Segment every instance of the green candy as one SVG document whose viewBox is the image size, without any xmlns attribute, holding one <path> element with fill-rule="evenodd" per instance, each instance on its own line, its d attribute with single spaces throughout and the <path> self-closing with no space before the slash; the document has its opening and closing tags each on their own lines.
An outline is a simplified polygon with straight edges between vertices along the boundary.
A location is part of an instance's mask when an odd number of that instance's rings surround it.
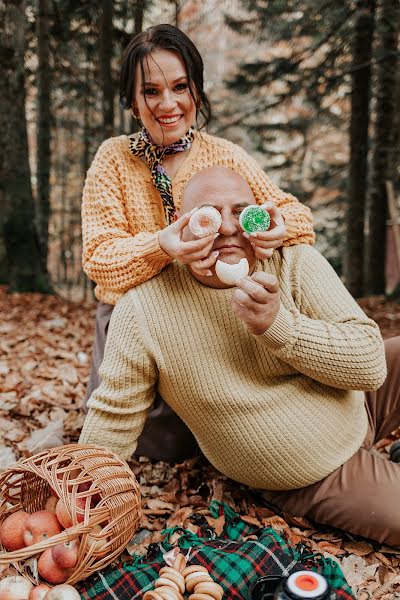
<svg viewBox="0 0 400 600">
<path fill-rule="evenodd" d="M 259 206 L 252 206 L 247 207 L 241 212 L 239 221 L 241 226 L 243 230 L 249 233 L 258 232 L 262 232 L 268 230 L 270 223 L 270 216 L 268 212 Z"/>
</svg>

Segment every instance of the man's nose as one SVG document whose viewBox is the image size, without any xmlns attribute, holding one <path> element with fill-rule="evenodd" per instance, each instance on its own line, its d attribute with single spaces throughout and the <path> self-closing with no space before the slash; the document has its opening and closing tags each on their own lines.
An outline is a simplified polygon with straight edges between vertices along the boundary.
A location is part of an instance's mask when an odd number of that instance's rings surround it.
<svg viewBox="0 0 400 600">
<path fill-rule="evenodd" d="M 175 108 L 177 103 L 173 93 L 168 89 L 165 89 L 163 93 L 161 98 L 160 107 L 161 109 L 166 111 Z"/>
<path fill-rule="evenodd" d="M 238 230 L 237 219 L 235 219 L 233 215 L 229 214 L 221 214 L 222 222 L 219 231 L 220 234 L 226 236 L 231 236 L 237 233 Z"/>
</svg>

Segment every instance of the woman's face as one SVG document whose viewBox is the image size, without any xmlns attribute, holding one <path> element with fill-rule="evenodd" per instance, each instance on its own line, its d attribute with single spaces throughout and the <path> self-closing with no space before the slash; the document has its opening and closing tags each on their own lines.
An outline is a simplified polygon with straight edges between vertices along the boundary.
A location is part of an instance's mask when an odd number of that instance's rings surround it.
<svg viewBox="0 0 400 600">
<path fill-rule="evenodd" d="M 190 93 L 187 75 L 184 63 L 181 57 L 176 52 L 160 49 L 153 52 L 144 59 L 143 64 L 145 81 L 143 83 L 140 65 L 136 66 L 136 87 L 134 97 L 134 107 L 139 114 L 142 123 L 149 133 L 152 141 L 157 145 L 169 145 L 180 139 L 194 123 L 196 118 L 196 105 Z"/>
</svg>

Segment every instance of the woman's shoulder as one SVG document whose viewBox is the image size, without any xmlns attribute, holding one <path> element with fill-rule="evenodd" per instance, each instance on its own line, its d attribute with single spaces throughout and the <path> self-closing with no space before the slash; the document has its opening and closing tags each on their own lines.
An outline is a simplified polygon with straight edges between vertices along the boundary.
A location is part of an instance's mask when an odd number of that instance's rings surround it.
<svg viewBox="0 0 400 600">
<path fill-rule="evenodd" d="M 101 143 L 97 150 L 90 167 L 89 172 L 93 173 L 100 169 L 117 169 L 119 170 L 125 166 L 132 169 L 133 164 L 138 160 L 137 157 L 133 156 L 130 150 L 130 138 L 133 136 L 121 135 L 117 136 L 108 138 Z"/>
<path fill-rule="evenodd" d="M 243 156 L 247 154 L 243 148 L 237 144 L 224 138 L 209 134 L 199 130 L 196 134 L 198 137 L 201 147 L 205 150 L 214 153 L 223 151 L 225 156 L 229 155 L 231 157 L 238 157 Z"/>
<path fill-rule="evenodd" d="M 129 137 L 126 135 L 118 135 L 120 136 L 115 136 L 105 139 L 99 146 L 96 154 L 99 155 L 115 154 L 113 153 L 118 152 L 129 150 Z"/>
</svg>

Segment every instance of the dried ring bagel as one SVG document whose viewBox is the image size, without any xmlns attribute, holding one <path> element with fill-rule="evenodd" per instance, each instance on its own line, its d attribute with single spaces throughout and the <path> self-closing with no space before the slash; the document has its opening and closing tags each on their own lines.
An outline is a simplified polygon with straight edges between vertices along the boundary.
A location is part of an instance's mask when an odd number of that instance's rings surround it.
<svg viewBox="0 0 400 600">
<path fill-rule="evenodd" d="M 153 590 L 146 592 L 143 597 L 143 600 L 163 600 L 161 596 L 158 593 Z"/>
<path fill-rule="evenodd" d="M 211 582 L 206 582 L 200 583 L 195 586 L 195 593 L 202 593 L 207 594 L 211 596 L 216 600 L 222 600 L 223 594 L 224 592 L 222 587 L 214 581 L 209 581 Z"/>
<path fill-rule="evenodd" d="M 173 564 L 172 567 L 173 568 L 180 572 L 186 567 L 186 561 L 185 556 L 181 553 L 179 553 L 175 559 Z"/>
<path fill-rule="evenodd" d="M 186 588 L 189 593 L 193 592 L 196 586 L 201 583 L 205 582 L 209 582 L 212 581 L 209 575 L 204 573 L 193 573 L 191 577 L 186 578 Z"/>
<path fill-rule="evenodd" d="M 182 575 L 185 577 L 186 577 L 191 574 L 191 573 L 200 571 L 204 572 L 208 574 L 208 570 L 204 567 L 200 565 L 192 565 L 187 567 L 182 571 Z"/>
<path fill-rule="evenodd" d="M 177 591 L 181 593 L 180 587 L 177 583 L 169 578 L 165 577 L 160 577 L 156 580 L 155 585 L 156 589 L 164 586 L 172 588 Z"/>
<path fill-rule="evenodd" d="M 181 573 L 178 572 L 174 569 L 170 567 L 162 567 L 159 572 L 159 576 L 167 579 L 174 582 L 178 587 L 180 592 L 183 594 L 185 590 L 185 582 L 184 578 Z"/>
<path fill-rule="evenodd" d="M 180 592 L 173 588 L 164 585 L 160 587 L 156 588 L 156 592 L 158 593 L 161 598 L 166 598 L 166 600 L 184 600 L 182 595 Z"/>
<path fill-rule="evenodd" d="M 213 600 L 213 597 L 207 594 L 199 593 L 195 593 L 189 596 L 189 600 Z"/>
<path fill-rule="evenodd" d="M 183 596 L 180 596 L 179 598 L 168 591 L 164 591 L 160 593 L 159 596 L 161 599 L 162 600 L 183 600 Z"/>
</svg>

